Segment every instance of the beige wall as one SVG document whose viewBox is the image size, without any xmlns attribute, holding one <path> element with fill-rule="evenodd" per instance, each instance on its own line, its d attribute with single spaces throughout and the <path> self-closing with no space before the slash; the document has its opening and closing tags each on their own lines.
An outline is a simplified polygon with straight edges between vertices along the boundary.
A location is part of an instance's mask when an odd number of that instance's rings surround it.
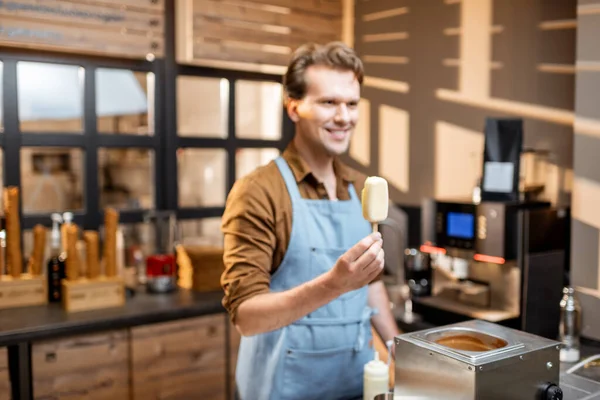
<svg viewBox="0 0 600 400">
<path fill-rule="evenodd" d="M 481 171 L 481 155 L 483 148 L 483 131 L 486 117 L 524 118 L 526 146 L 551 151 L 551 157 L 546 167 L 549 173 L 545 197 L 555 203 L 564 203 L 570 200 L 572 170 L 574 73 L 567 67 L 574 64 L 575 40 L 573 27 L 546 29 L 556 20 L 569 20 L 575 13 L 575 0 L 561 2 L 469 0 L 450 2 L 434 0 L 400 0 L 377 2 L 354 1 L 354 10 L 345 12 L 345 26 L 354 26 L 352 42 L 363 59 L 366 74 L 362 94 L 365 101 L 360 115 L 370 124 L 357 132 L 356 142 L 365 143 L 363 130 L 370 132 L 370 148 L 353 144 L 347 161 L 369 175 L 384 175 L 390 182 L 392 199 L 403 206 L 419 206 L 424 197 L 469 197 Z M 382 111 L 391 109 L 404 113 L 403 122 Z M 514 10 L 522 8 L 530 10 L 515 17 Z"/>
<path fill-rule="evenodd" d="M 579 0 L 577 20 L 578 26 L 577 42 L 578 46 L 577 58 L 576 103 L 576 114 L 574 146 L 574 165 L 573 200 L 572 214 L 573 218 L 572 245 L 572 280 L 583 306 L 583 334 L 600 341 L 600 275 L 600 106 L 600 48 L 597 41 L 600 36 L 600 0 Z"/>
</svg>

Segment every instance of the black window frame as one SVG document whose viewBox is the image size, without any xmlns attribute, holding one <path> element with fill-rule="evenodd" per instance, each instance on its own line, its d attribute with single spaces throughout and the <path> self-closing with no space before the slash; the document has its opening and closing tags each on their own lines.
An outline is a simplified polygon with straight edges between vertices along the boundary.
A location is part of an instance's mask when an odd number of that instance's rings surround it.
<svg viewBox="0 0 600 400">
<path fill-rule="evenodd" d="M 178 207 L 178 192 L 177 151 L 182 148 L 207 149 L 224 149 L 227 155 L 226 172 L 226 197 L 236 180 L 236 150 L 250 148 L 276 148 L 282 152 L 293 136 L 293 124 L 282 106 L 281 138 L 277 140 L 243 139 L 236 137 L 236 82 L 240 80 L 282 83 L 282 75 L 209 67 L 177 63 L 175 51 L 175 5 L 173 0 L 165 0 L 165 56 L 151 61 L 145 60 L 44 51 L 35 51 L 0 47 L 0 62 L 2 62 L 3 130 L 0 134 L 0 145 L 4 153 L 4 187 L 13 186 L 21 187 L 21 147 L 57 147 L 80 148 L 84 151 L 84 210 L 74 212 L 74 222 L 84 229 L 99 230 L 103 223 L 103 211 L 99 207 L 100 190 L 98 180 L 98 151 L 103 148 L 144 148 L 154 151 L 154 211 L 175 211 L 178 221 L 193 220 L 222 216 L 225 207 Z M 18 115 L 17 63 L 21 61 L 80 66 L 84 69 L 83 102 L 83 133 L 65 133 L 21 132 Z M 139 72 L 153 73 L 155 77 L 154 100 L 154 131 L 152 135 L 138 135 L 99 133 L 97 129 L 96 103 L 96 71 L 100 68 L 124 69 Z M 227 138 L 180 137 L 177 131 L 177 79 L 181 76 L 217 78 L 227 79 L 229 83 Z M 50 213 L 23 214 L 21 197 L 20 211 L 22 231 L 31 229 L 37 224 L 51 226 Z M 120 224 L 143 223 L 147 209 L 121 209 L 120 214 Z"/>
</svg>

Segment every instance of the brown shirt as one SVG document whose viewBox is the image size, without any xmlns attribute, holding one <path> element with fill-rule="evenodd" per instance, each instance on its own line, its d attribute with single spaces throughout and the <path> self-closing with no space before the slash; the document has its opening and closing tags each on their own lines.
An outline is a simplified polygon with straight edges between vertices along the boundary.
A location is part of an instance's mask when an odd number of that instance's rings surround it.
<svg viewBox="0 0 600 400">
<path fill-rule="evenodd" d="M 286 252 L 291 233 L 292 223 L 292 204 L 284 181 L 276 164 L 272 161 L 265 166 L 259 168 L 237 181 L 229 194 L 222 222 L 222 228 L 224 235 L 224 271 L 221 278 L 221 284 L 225 293 L 223 304 L 234 321 L 237 308 L 242 302 L 258 294 L 269 292 L 270 278 L 279 266 Z M 316 179 L 292 142 L 281 155 L 288 163 L 297 182 L 301 196 L 307 199 L 327 199 L 328 195 L 324 184 Z M 337 197 L 341 201 L 350 199 L 348 188 L 351 182 L 359 198 L 366 177 L 335 159 L 334 163 Z"/>
</svg>

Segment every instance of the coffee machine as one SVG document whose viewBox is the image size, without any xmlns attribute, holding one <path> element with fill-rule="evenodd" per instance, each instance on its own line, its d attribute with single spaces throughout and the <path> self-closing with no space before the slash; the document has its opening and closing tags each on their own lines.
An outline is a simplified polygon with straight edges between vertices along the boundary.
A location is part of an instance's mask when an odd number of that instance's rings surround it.
<svg viewBox="0 0 600 400">
<path fill-rule="evenodd" d="M 486 129 L 484 165 L 480 199 L 426 199 L 422 209 L 422 251 L 431 254 L 431 294 L 426 296 L 413 296 L 413 310 L 433 325 L 444 325 L 475 319 L 488 321 L 548 338 L 557 338 L 559 323 L 559 304 L 568 266 L 570 238 L 570 207 L 558 207 L 535 196 L 543 191 L 538 181 L 534 186 L 523 182 L 523 157 L 529 157 L 531 152 L 522 148 L 522 123 L 518 120 L 487 120 Z"/>
</svg>

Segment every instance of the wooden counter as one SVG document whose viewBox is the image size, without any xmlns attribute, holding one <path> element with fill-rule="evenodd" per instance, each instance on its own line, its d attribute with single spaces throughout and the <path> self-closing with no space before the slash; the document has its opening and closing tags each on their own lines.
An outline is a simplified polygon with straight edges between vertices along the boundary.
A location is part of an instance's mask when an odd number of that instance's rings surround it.
<svg viewBox="0 0 600 400">
<path fill-rule="evenodd" d="M 128 299 L 124 307 L 68 314 L 57 304 L 0 311 L 0 346 L 8 346 L 0 349 L 0 393 L 11 393 L 7 380 L 9 369 L 13 400 L 52 398 L 58 400 L 85 398 L 91 400 L 120 400 L 158 398 L 162 399 L 201 398 L 208 400 L 230 400 L 234 389 L 232 377 L 239 336 L 234 334 L 228 317 L 221 304 L 222 292 L 199 293 L 181 289 L 174 293 L 155 295 L 140 293 Z"/>
<path fill-rule="evenodd" d="M 154 295 L 141 292 L 132 297 L 127 299 L 125 306 L 121 307 L 77 313 L 66 313 L 59 304 L 14 309 L 0 310 L 0 346 L 4 346 L 26 342 L 46 339 L 68 335 L 72 335 L 124 328 L 220 313 L 224 313 L 224 309 L 221 304 L 222 292 L 199 293 L 181 289 L 175 293 Z"/>
</svg>

